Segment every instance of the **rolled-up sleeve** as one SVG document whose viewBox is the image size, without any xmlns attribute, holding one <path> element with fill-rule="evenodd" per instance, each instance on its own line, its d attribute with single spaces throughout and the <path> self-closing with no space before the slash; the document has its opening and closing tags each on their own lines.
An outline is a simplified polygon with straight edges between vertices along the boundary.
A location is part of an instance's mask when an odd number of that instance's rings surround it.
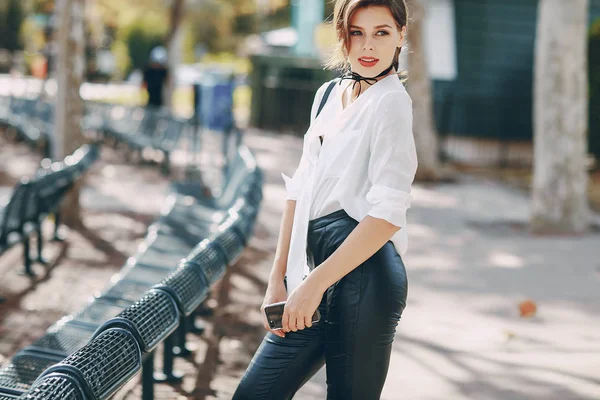
<svg viewBox="0 0 600 400">
<path fill-rule="evenodd" d="M 286 200 L 297 200 L 305 181 L 308 168 L 308 161 L 306 158 L 306 143 L 304 143 L 302 156 L 298 166 L 292 177 L 290 177 L 283 173 L 281 174 L 285 184 L 286 190 Z M 315 94 L 311 110 L 310 117 L 311 125 L 316 117 L 317 110 L 326 89 L 330 82 L 326 82 L 321 85 Z M 306 142 L 306 134 L 304 139 Z"/>
<path fill-rule="evenodd" d="M 372 136 L 370 142 L 370 154 L 368 168 L 368 176 L 372 185 L 365 198 L 372 206 L 368 214 L 373 217 L 383 219 L 400 228 L 406 226 L 406 214 L 411 202 L 411 188 L 418 165 L 414 138 L 412 128 L 412 102 L 408 94 L 402 91 L 396 91 L 385 95 L 381 100 L 373 127 Z"/>
</svg>

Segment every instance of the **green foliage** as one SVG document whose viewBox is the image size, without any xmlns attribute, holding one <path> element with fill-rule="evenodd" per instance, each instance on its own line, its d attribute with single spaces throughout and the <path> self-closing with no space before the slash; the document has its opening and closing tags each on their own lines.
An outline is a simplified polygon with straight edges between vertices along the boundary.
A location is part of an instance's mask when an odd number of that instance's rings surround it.
<svg viewBox="0 0 600 400">
<path fill-rule="evenodd" d="M 184 14 L 182 60 L 186 62 L 196 62 L 194 48 L 199 44 L 204 45 L 209 53 L 235 52 L 245 36 L 263 31 L 289 26 L 291 18 L 291 0 L 279 0 L 271 2 L 272 6 L 270 13 L 261 17 L 257 15 L 257 0 L 197 0 L 187 2 Z M 146 63 L 151 48 L 158 44 L 164 44 L 169 24 L 169 2 L 162 0 L 102 0 L 100 3 L 107 19 L 110 14 L 118 29 L 111 49 L 116 58 L 121 77 L 126 76 L 133 68 L 142 68 Z M 326 13 L 331 13 L 333 5 L 332 0 L 326 0 Z M 39 2 L 52 0 L 33 0 Z"/>
<path fill-rule="evenodd" d="M 21 50 L 23 49 L 23 44 L 20 36 L 21 26 L 25 17 L 23 8 L 20 0 L 8 0 L 4 7 L 0 8 L 0 47 L 10 51 Z"/>
<path fill-rule="evenodd" d="M 156 30 L 151 29 L 142 23 L 133 26 L 126 40 L 128 47 L 132 68 L 143 68 L 147 65 L 150 52 L 155 46 L 161 45 L 165 45 L 164 40 L 163 41 L 164 35 L 157 33 Z"/>
<path fill-rule="evenodd" d="M 273 30 L 289 26 L 291 25 L 291 3 L 286 6 L 275 10 L 262 18 L 260 25 L 260 31 L 266 31 Z"/>
<path fill-rule="evenodd" d="M 590 105 L 589 111 L 590 115 L 589 124 L 589 152 L 595 155 L 596 159 L 600 159 L 600 19 L 597 19 L 592 25 L 589 36 L 588 49 L 589 59 L 588 57 L 589 71 L 589 85 Z"/>
<path fill-rule="evenodd" d="M 165 45 L 165 41 L 168 25 L 167 16 L 156 13 L 145 13 L 137 18 L 132 18 L 130 23 L 121 25 L 116 33 L 116 37 L 111 49 L 117 60 L 117 65 L 122 76 L 125 76 L 135 68 L 143 69 L 147 64 L 149 55 L 152 48 L 158 45 Z"/>
<path fill-rule="evenodd" d="M 257 19 L 256 14 L 242 14 L 236 16 L 233 23 L 233 30 L 236 34 L 243 35 L 247 35 L 256 32 L 257 28 Z"/>
<path fill-rule="evenodd" d="M 232 22 L 236 14 L 233 5 L 226 2 L 215 0 L 207 0 L 202 2 L 202 7 L 188 7 L 186 15 L 186 20 L 190 22 L 191 34 L 195 43 L 203 43 L 210 52 L 230 50 L 235 43 L 235 39 L 232 34 Z"/>
<path fill-rule="evenodd" d="M 111 48 L 111 51 L 115 59 L 117 70 L 117 72 L 113 78 L 117 80 L 121 80 L 125 78 L 130 69 L 131 63 L 127 46 L 124 41 L 120 40 L 115 40 Z"/>
<path fill-rule="evenodd" d="M 589 61 L 590 95 L 600 95 L 600 19 L 597 19 L 592 25 L 590 32 L 588 45 Z"/>
</svg>

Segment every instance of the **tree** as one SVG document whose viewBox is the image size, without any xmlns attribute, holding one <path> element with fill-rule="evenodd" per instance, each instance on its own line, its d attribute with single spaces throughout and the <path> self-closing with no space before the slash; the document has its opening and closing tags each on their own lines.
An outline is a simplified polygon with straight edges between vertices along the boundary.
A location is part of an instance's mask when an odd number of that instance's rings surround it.
<svg viewBox="0 0 600 400">
<path fill-rule="evenodd" d="M 587 230 L 589 222 L 589 213 L 587 197 L 586 144 L 588 117 L 587 35 L 589 0 L 539 0 L 534 65 L 534 169 L 532 197 L 531 229 L 535 232 L 581 233 Z"/>
<path fill-rule="evenodd" d="M 165 93 L 165 105 L 170 108 L 172 104 L 172 100 L 175 87 L 176 68 L 181 62 L 182 32 L 181 28 L 183 20 L 183 16 L 185 5 L 185 0 L 172 0 L 170 12 L 170 24 L 166 42 L 167 42 L 168 61 L 169 71 Z"/>
<path fill-rule="evenodd" d="M 83 115 L 83 102 L 79 91 L 84 75 L 85 65 L 84 49 L 85 45 L 84 26 L 84 17 L 85 0 L 58 0 L 56 5 L 57 19 L 57 33 L 56 37 L 58 49 L 56 69 L 57 93 L 55 112 L 55 127 L 53 157 L 58 161 L 70 154 L 83 144 L 83 134 L 81 128 L 81 119 Z M 79 190 L 82 184 L 80 178 L 64 201 L 62 215 L 66 224 L 75 225 L 80 223 Z"/>
<path fill-rule="evenodd" d="M 433 118 L 433 112 L 431 82 L 427 67 L 427 62 L 423 45 L 423 23 L 425 15 L 425 9 L 421 0 L 412 0 L 409 5 L 411 22 L 408 26 L 407 37 L 410 45 L 408 59 L 408 66 L 409 78 L 406 90 L 410 93 L 413 103 L 413 128 L 419 164 L 415 179 L 423 181 L 439 180 L 439 171 L 438 142 L 436 129 Z"/>
</svg>

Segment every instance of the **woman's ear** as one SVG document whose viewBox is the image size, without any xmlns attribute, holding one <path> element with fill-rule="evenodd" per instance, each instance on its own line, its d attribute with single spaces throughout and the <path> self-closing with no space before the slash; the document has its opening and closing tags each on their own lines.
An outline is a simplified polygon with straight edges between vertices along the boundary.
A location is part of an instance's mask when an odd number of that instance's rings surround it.
<svg viewBox="0 0 600 400">
<path fill-rule="evenodd" d="M 406 37 L 407 29 L 406 31 L 406 26 L 402 28 L 400 32 L 400 39 L 398 44 L 397 47 L 401 47 L 404 45 Z"/>
</svg>

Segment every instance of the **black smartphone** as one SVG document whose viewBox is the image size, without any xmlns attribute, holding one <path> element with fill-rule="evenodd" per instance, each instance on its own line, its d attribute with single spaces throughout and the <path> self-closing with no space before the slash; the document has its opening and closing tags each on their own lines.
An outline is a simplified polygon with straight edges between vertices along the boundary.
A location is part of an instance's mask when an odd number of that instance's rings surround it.
<svg viewBox="0 0 600 400">
<path fill-rule="evenodd" d="M 270 329 L 275 330 L 282 330 L 282 319 L 284 308 L 286 301 L 272 304 L 265 306 L 264 310 Z M 312 316 L 312 323 L 316 323 L 320 321 L 320 313 L 318 308 Z"/>
</svg>

